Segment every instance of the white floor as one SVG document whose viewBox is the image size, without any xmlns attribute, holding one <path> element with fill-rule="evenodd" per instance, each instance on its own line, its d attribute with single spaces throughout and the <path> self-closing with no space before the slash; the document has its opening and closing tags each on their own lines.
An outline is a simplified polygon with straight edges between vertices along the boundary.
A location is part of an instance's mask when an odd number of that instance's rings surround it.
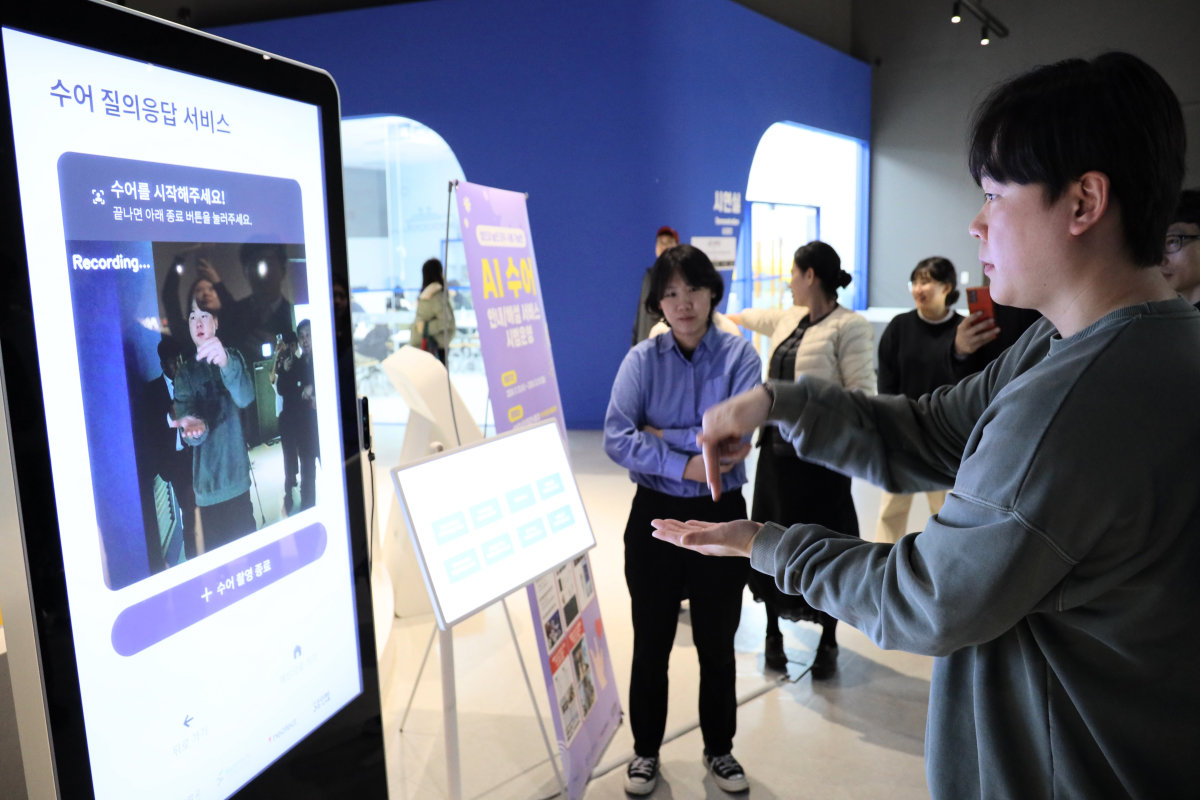
<svg viewBox="0 0 1200 800">
<path fill-rule="evenodd" d="M 927 798 L 922 751 L 931 659 L 879 649 L 849 626 L 839 626 L 840 671 L 832 681 L 814 683 L 806 672 L 819 635 L 817 627 L 784 622 L 785 643 L 791 662 L 786 676 L 763 671 L 764 612 L 747 594 L 737 640 L 739 713 L 734 752 L 748 772 L 751 796 L 759 798 Z M 455 627 L 454 638 L 462 797 L 494 800 L 546 798 L 557 795 L 558 786 L 503 609 L 498 603 Z M 404 617 L 395 619 L 385 657 L 384 715 L 391 798 L 449 797 L 437 644 L 418 682 L 417 675 L 434 627 L 432 614 L 410 604 Z M 599 432 L 574 431 L 569 435 L 573 466 L 597 540 L 591 558 L 615 675 L 625 708 L 632 641 L 627 594 L 623 579 L 621 538 L 633 488 L 625 473 L 604 457 Z M 727 796 L 705 776 L 696 708 L 698 673 L 686 612 L 681 615 L 671 670 L 670 701 L 662 776 L 653 797 L 681 800 Z M 529 608 L 523 591 L 505 599 L 541 717 L 552 734 Z M 628 725 L 620 726 L 584 794 L 588 799 L 623 798 L 623 768 L 633 752 Z M 378 504 L 387 517 L 391 498 L 387 472 L 399 451 L 402 426 L 378 426 L 376 432 Z M 863 531 L 871 537 L 878 506 L 878 491 L 855 482 L 855 495 Z M 916 499 L 910 525 L 919 526 L 926 511 L 923 498 Z M 401 731 L 401 722 L 411 695 L 412 705 Z"/>
<path fill-rule="evenodd" d="M 856 630 L 839 625 L 840 669 L 834 680 L 815 684 L 806 672 L 819 635 L 817 627 L 784 622 L 785 643 L 791 662 L 786 676 L 763 671 L 764 613 L 747 593 L 737 640 L 739 713 L 734 752 L 746 769 L 754 798 L 927 798 L 922 751 L 931 659 L 878 649 Z M 534 800 L 558 795 L 558 783 L 538 723 L 539 714 L 552 734 L 544 681 L 541 675 L 529 607 L 523 591 L 505 599 L 530 680 L 532 699 L 502 605 L 496 604 L 453 628 L 462 798 Z M 449 798 L 438 650 L 436 644 L 418 681 L 422 659 L 436 626 L 415 571 L 401 591 L 403 617 L 395 618 L 383 657 L 384 725 L 391 799 Z M 633 488 L 626 475 L 604 456 L 599 432 L 572 431 L 569 438 L 573 466 L 598 543 L 590 554 L 614 671 L 625 708 L 632 638 L 622 567 L 622 534 Z M 704 776 L 696 709 L 698 674 L 686 612 L 681 614 L 671 671 L 670 702 L 661 781 L 652 797 L 679 800 L 723 798 L 727 795 Z M 589 800 L 625 799 L 622 775 L 633 748 L 628 726 L 619 727 L 584 793 Z M 395 466 L 404 426 L 376 426 L 376 504 L 384 532 L 393 507 L 388 467 Z M 878 508 L 878 490 L 856 482 L 854 492 L 863 531 L 871 537 Z M 274 498 L 279 468 L 260 469 L 262 491 Z M 919 528 L 927 511 L 923 497 L 916 498 L 909 529 Z M 0 626 L 0 654 L 5 650 Z"/>
</svg>

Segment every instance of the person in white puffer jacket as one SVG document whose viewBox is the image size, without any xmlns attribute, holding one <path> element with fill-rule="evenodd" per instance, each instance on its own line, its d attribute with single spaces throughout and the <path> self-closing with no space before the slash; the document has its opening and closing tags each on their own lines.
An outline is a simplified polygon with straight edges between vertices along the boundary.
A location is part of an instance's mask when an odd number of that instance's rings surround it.
<svg viewBox="0 0 1200 800">
<path fill-rule="evenodd" d="M 866 318 L 837 304 L 837 290 L 848 285 L 852 276 L 841 268 L 840 257 L 830 245 L 814 240 L 795 252 L 790 284 L 794 305 L 784 309 L 747 309 L 728 317 L 748 329 L 771 336 L 768 360 L 768 379 L 794 381 L 801 375 L 812 375 L 867 394 L 876 394 L 873 330 Z M 820 465 L 800 459 L 773 426 L 763 426 L 758 438 L 759 453 L 751 515 L 755 521 L 786 519 L 788 524 L 817 523 L 842 533 L 859 535 L 858 519 L 851 494 L 851 478 Z M 822 634 L 810 671 L 816 681 L 832 677 L 837 665 L 836 619 L 809 606 L 801 597 L 781 593 L 769 576 L 751 571 L 748 583 L 755 598 L 764 603 L 767 619 L 764 658 L 766 668 L 785 671 L 788 659 L 779 625 L 779 616 L 795 621 L 816 622 L 822 626 Z"/>
</svg>

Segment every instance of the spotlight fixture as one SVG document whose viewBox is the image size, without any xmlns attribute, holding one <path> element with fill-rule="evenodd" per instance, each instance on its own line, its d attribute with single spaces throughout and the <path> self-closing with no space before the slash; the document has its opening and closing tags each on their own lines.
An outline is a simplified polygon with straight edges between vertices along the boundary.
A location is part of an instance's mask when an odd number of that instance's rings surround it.
<svg viewBox="0 0 1200 800">
<path fill-rule="evenodd" d="M 960 23 L 963 18 L 962 13 L 964 9 L 972 14 L 982 25 L 980 41 L 980 46 L 988 46 L 991 42 L 991 37 L 1003 38 L 1007 36 L 1009 32 L 1007 27 L 991 13 L 983 7 L 983 0 L 954 0 L 950 20 L 954 24 Z"/>
</svg>

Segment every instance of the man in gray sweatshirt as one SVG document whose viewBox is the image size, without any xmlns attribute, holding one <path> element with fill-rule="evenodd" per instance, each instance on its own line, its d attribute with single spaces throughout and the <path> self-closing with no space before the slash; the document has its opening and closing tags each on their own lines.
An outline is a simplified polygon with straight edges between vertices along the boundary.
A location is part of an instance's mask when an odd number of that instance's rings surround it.
<svg viewBox="0 0 1200 800">
<path fill-rule="evenodd" d="M 719 460 L 745 456 L 738 437 L 771 420 L 803 457 L 862 477 L 895 492 L 951 487 L 945 506 L 924 528 L 893 545 L 871 543 L 811 525 L 655 521 L 656 536 L 711 555 L 751 555 L 752 567 L 774 576 L 781 588 L 865 632 L 881 647 L 935 655 L 926 738 L 927 779 L 934 798 L 1185 797 L 1200 791 L 1200 634 L 1200 459 L 1195 458 L 1200 435 L 1200 313 L 1170 289 L 1157 267 L 1182 182 L 1185 138 L 1178 100 L 1157 73 L 1132 55 L 1111 53 L 1039 68 L 995 89 L 974 117 L 969 162 L 986 202 L 969 227 L 997 302 L 1040 311 L 1044 317 L 983 372 L 918 399 L 864 396 L 815 380 L 760 386 L 707 411 L 700 439 L 715 477 Z"/>
</svg>

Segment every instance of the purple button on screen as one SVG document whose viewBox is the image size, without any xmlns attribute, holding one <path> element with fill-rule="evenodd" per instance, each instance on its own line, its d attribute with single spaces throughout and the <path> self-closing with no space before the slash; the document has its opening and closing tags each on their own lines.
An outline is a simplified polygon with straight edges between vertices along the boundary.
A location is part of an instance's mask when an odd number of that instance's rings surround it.
<svg viewBox="0 0 1200 800">
<path fill-rule="evenodd" d="M 199 576 L 137 603 L 122 611 L 113 626 L 112 642 L 117 654 L 131 656 L 268 586 L 319 558 L 326 548 L 327 536 L 323 523 L 315 523 Z"/>
</svg>

